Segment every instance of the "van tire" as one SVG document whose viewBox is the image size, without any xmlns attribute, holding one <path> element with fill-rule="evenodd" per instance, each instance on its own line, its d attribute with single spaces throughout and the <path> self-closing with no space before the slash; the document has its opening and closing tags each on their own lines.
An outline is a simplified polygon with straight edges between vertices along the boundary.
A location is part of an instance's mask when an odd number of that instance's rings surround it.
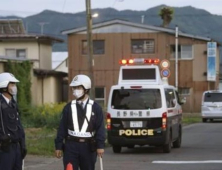
<svg viewBox="0 0 222 170">
<path fill-rule="evenodd" d="M 121 146 L 113 146 L 112 149 L 113 147 L 113 152 L 116 153 L 120 153 L 121 151 Z"/>
<path fill-rule="evenodd" d="M 206 118 L 202 118 L 202 122 L 205 122 L 203 123 L 207 122 L 207 119 Z"/>
<path fill-rule="evenodd" d="M 173 142 L 173 147 L 176 148 L 180 148 L 181 147 L 182 137 L 182 132 L 180 127 L 179 130 L 179 135 L 176 141 Z"/>
<path fill-rule="evenodd" d="M 172 136 L 170 132 L 169 140 L 167 144 L 163 145 L 163 152 L 166 153 L 170 153 L 171 152 L 172 144 Z"/>
</svg>

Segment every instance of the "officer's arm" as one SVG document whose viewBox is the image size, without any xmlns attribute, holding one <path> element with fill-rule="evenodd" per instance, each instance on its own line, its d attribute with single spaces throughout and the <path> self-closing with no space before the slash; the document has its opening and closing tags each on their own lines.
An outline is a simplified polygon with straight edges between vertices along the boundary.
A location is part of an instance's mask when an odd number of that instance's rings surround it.
<svg viewBox="0 0 222 170">
<path fill-rule="evenodd" d="M 57 136 L 55 140 L 55 146 L 56 150 L 62 150 L 63 148 L 63 141 L 67 135 L 67 125 L 68 121 L 67 123 L 68 118 L 67 120 L 68 112 L 68 105 L 66 105 L 63 110 L 62 115 L 59 126 L 57 133 Z M 69 106 L 70 108 L 70 105 Z"/>
<path fill-rule="evenodd" d="M 19 125 L 21 129 L 21 146 L 24 150 L 26 147 L 25 138 L 25 134 L 24 129 L 21 123 L 20 116 L 18 120 L 19 121 Z"/>
<path fill-rule="evenodd" d="M 96 109 L 95 107 L 96 123 L 96 131 L 95 136 L 97 144 L 97 149 L 101 149 L 104 148 L 105 144 L 105 133 L 104 118 L 103 113 L 101 107 L 97 105 Z"/>
<path fill-rule="evenodd" d="M 12 99 L 12 103 L 16 109 L 18 116 L 17 114 L 18 118 L 18 125 L 20 128 L 21 132 L 20 137 L 21 137 L 20 142 L 20 144 L 23 151 L 25 149 L 26 151 L 25 135 L 25 132 L 21 122 L 21 113 L 19 109 L 17 104 L 13 98 Z"/>
</svg>

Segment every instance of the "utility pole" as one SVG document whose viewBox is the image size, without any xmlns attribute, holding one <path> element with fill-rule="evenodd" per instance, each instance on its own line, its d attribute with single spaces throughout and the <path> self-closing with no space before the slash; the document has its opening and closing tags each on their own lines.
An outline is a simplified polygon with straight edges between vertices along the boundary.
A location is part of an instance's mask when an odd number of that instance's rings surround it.
<svg viewBox="0 0 222 170">
<path fill-rule="evenodd" d="M 44 25 L 46 24 L 50 24 L 47 22 L 40 22 L 39 24 L 41 27 L 41 34 L 45 33 L 44 32 Z"/>
<path fill-rule="evenodd" d="M 87 43 L 88 59 L 88 66 L 89 76 L 91 80 L 91 86 L 90 95 L 91 99 L 94 99 L 95 98 L 95 94 L 94 79 L 94 72 L 93 68 L 94 66 L 93 53 L 93 49 L 92 32 L 92 22 L 91 5 L 91 0 L 86 0 L 86 8 L 87 24 Z"/>
<path fill-rule="evenodd" d="M 144 24 L 144 21 L 145 15 L 142 15 L 141 18 L 141 23 Z"/>
<path fill-rule="evenodd" d="M 175 86 L 178 91 L 178 26 L 176 26 L 175 33 Z"/>
</svg>

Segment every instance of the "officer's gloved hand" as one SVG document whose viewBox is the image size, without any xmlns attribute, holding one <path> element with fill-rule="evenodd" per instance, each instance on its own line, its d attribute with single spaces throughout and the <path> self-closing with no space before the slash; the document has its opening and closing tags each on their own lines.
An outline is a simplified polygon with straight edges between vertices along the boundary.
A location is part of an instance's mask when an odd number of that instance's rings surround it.
<svg viewBox="0 0 222 170">
<path fill-rule="evenodd" d="M 21 156 L 22 154 L 22 159 L 24 159 L 26 157 L 27 153 L 27 149 L 25 147 L 23 150 L 22 148 Z"/>
<path fill-rule="evenodd" d="M 3 134 L 1 145 L 1 150 L 5 152 L 9 152 L 10 148 L 11 140 L 10 136 L 5 134 L 4 136 Z"/>
</svg>

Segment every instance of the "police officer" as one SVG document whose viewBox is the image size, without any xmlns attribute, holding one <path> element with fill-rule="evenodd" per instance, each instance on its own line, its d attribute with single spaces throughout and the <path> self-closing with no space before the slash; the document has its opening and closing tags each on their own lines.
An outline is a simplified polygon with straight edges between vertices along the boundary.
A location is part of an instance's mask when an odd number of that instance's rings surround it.
<svg viewBox="0 0 222 170">
<path fill-rule="evenodd" d="M 3 170 L 22 170 L 22 161 L 24 158 L 26 154 L 25 139 L 25 135 L 24 130 L 21 124 L 18 112 L 17 104 L 13 98 L 17 93 L 17 88 L 16 83 L 20 81 L 16 79 L 13 74 L 5 72 L 0 74 L 0 129 L 0 169 Z"/>
<path fill-rule="evenodd" d="M 105 134 L 104 119 L 102 110 L 100 106 L 94 101 L 90 99 L 88 94 L 91 87 L 91 81 L 89 77 L 85 75 L 76 75 L 73 79 L 70 85 L 72 88 L 73 94 L 76 99 L 66 105 L 63 110 L 62 116 L 57 134 L 55 141 L 55 146 L 56 150 L 55 153 L 57 158 L 61 158 L 63 149 L 63 158 L 64 170 L 70 162 L 72 165 L 74 170 L 78 170 L 80 167 L 80 170 L 94 170 L 96 161 L 96 155 L 102 157 L 104 152 Z M 65 139 L 65 145 L 62 144 Z"/>
</svg>

